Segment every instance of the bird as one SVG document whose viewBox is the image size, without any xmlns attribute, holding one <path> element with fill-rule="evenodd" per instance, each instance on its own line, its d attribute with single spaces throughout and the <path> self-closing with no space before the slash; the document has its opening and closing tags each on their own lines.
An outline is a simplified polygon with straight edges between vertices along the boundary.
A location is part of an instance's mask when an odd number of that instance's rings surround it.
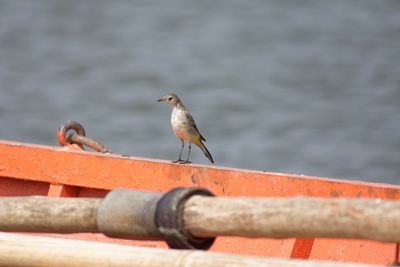
<svg viewBox="0 0 400 267">
<path fill-rule="evenodd" d="M 157 101 L 166 103 L 173 107 L 171 115 L 171 124 L 173 131 L 176 136 L 181 142 L 182 146 L 178 158 L 174 163 L 187 164 L 191 163 L 189 160 L 191 148 L 192 143 L 199 147 L 207 158 L 209 159 L 211 163 L 214 163 L 213 156 L 212 158 L 211 154 L 204 144 L 206 140 L 200 133 L 192 116 L 187 108 L 183 104 L 179 97 L 173 93 L 167 94 Z M 189 143 L 187 159 L 182 161 L 181 157 L 185 145 L 185 140 Z"/>
</svg>

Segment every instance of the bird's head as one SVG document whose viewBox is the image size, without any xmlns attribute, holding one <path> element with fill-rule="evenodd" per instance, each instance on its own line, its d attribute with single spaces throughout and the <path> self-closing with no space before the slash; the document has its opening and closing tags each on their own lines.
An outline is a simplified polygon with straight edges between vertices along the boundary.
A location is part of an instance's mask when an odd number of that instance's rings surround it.
<svg viewBox="0 0 400 267">
<path fill-rule="evenodd" d="M 178 106 L 176 105 L 181 104 L 181 102 L 179 98 L 176 94 L 170 93 L 160 98 L 162 99 L 160 99 L 156 101 L 163 102 L 164 102 L 172 106 Z"/>
</svg>

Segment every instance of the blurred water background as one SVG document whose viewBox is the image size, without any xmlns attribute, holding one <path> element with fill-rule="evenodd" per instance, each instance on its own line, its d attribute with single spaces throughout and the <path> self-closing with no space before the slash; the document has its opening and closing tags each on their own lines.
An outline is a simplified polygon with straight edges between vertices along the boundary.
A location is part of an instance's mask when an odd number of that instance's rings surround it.
<svg viewBox="0 0 400 267">
<path fill-rule="evenodd" d="M 170 108 L 155 101 L 167 92 L 176 92 L 192 113 L 217 164 L 224 166 L 400 184 L 400 0 L 351 0 L 323 1 L 319 0 L 231 1 L 226 0 L 118 1 L 0 0 L 0 139 L 12 140 L 56 146 L 57 127 L 68 120 L 75 120 L 85 125 L 88 135 L 109 146 L 114 153 L 172 160 L 177 158 L 180 145 L 170 129 Z M 193 149 L 192 158 L 193 162 L 209 164 L 199 149 Z"/>
</svg>

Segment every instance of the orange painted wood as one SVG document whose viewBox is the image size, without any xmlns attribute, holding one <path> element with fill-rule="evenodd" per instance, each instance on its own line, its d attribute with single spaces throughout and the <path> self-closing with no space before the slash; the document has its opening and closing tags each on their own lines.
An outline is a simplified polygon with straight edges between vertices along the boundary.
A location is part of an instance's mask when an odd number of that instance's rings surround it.
<svg viewBox="0 0 400 267">
<path fill-rule="evenodd" d="M 56 185 L 50 184 L 49 188 L 48 193 L 47 195 L 50 197 L 78 197 L 79 195 L 79 187 L 72 186 L 66 185 Z"/>
<path fill-rule="evenodd" d="M 313 238 L 296 238 L 293 248 L 291 256 L 291 258 L 308 259 L 309 259 L 310 255 L 312 251 L 315 239 Z"/>
<path fill-rule="evenodd" d="M 339 239 L 335 240 L 329 239 L 315 239 L 312 251 L 309 258 L 315 260 L 323 259 L 339 260 L 345 262 L 355 261 L 372 264 L 377 263 L 387 265 L 397 265 L 396 258 L 396 244 L 385 244 L 373 241 L 347 240 Z"/>
<path fill-rule="evenodd" d="M 3 141 L 0 141 L 0 195 L 38 195 L 81 197 L 103 197 L 109 190 L 122 187 L 138 190 L 164 192 L 179 186 L 197 186 L 206 187 L 218 195 L 255 197 L 260 196 L 283 197 L 299 195 L 325 197 L 355 197 L 400 199 L 400 187 L 386 184 L 340 180 L 325 178 L 218 167 L 193 164 L 189 165 L 174 164 L 168 161 L 111 155 L 82 151 L 72 151 L 68 149 Z M 253 255 L 260 255 L 282 257 L 325 259 L 382 264 L 393 264 L 397 258 L 396 244 L 386 244 L 368 241 L 321 239 L 284 239 L 280 240 L 264 239 L 252 239 L 233 237 L 218 238 L 211 250 Z M 69 237 L 97 240 L 108 242 L 123 242 L 158 247 L 165 247 L 164 242 L 144 241 L 124 241 L 107 238 L 97 234 L 74 234 Z"/>
<path fill-rule="evenodd" d="M 17 180 L 5 177 L 0 176 L 0 196 L 21 196 L 42 195 L 46 195 L 49 187 L 48 183 L 42 182 L 38 182 L 26 180 Z M 0 165 L 1 163 L 1 157 L 0 159 Z M 0 152 L 1 155 L 1 149 Z"/>
</svg>

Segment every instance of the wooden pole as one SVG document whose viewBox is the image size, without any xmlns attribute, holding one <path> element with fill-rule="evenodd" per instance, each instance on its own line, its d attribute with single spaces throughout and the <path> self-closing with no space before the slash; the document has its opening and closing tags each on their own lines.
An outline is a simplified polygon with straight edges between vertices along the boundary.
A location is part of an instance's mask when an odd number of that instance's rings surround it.
<svg viewBox="0 0 400 267">
<path fill-rule="evenodd" d="M 331 199 L 298 197 L 288 198 L 238 198 L 193 196 L 184 204 L 183 215 L 184 228 L 196 237 L 212 237 L 221 235 L 230 236 L 285 238 L 300 237 L 324 237 L 366 239 L 388 242 L 400 242 L 400 201 L 391 201 L 376 199 Z M 161 239 L 154 224 L 155 200 L 161 196 L 154 192 L 154 200 L 151 193 L 137 192 L 133 202 L 128 193 L 124 197 L 128 205 L 113 199 L 107 203 L 115 203 L 115 207 L 104 205 L 105 201 L 101 199 L 89 198 L 61 198 L 27 197 L 0 198 L 0 231 L 41 232 L 69 233 L 78 232 L 101 232 L 111 236 L 147 239 Z"/>
<path fill-rule="evenodd" d="M 203 237 L 210 237 L 218 235 L 233 236 L 260 237 L 285 238 L 296 237 L 327 237 L 361 239 L 369 239 L 387 242 L 400 242 L 400 201 L 390 201 L 378 199 L 343 199 L 335 198 L 331 199 L 299 197 L 285 198 L 229 198 L 225 197 L 211 198 L 195 196 L 186 201 L 184 215 L 185 226 L 194 236 Z"/>
<path fill-rule="evenodd" d="M 101 199 L 89 198 L 50 198 L 39 196 L 34 196 L 30 197 L 6 197 L 0 198 L 0 231 L 43 232 L 71 233 L 76 232 L 98 232 L 96 217 L 97 212 Z"/>
<path fill-rule="evenodd" d="M 55 266 L 70 267 L 91 266 L 104 267 L 108 266 L 119 267 L 123 267 L 134 266 L 138 267 L 179 266 L 191 267 L 204 266 L 216 267 L 229 266 L 258 267 L 262 266 L 273 267 L 277 266 L 282 267 L 296 267 L 300 266 L 311 267 L 321 266 L 322 267 L 360 267 L 365 265 L 295 260 L 289 260 L 266 258 L 220 253 L 215 253 L 199 251 L 175 250 L 127 246 L 86 241 L 55 238 L 13 234 L 0 233 L 0 266 L 15 267 L 23 267 Z"/>
</svg>

